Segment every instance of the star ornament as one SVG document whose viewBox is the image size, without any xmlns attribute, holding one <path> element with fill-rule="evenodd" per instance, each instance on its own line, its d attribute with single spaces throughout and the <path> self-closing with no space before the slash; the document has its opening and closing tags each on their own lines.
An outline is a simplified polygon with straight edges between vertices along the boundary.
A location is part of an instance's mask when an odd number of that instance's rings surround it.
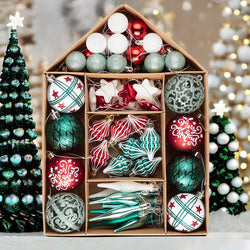
<svg viewBox="0 0 250 250">
<path fill-rule="evenodd" d="M 223 114 L 230 111 L 231 109 L 230 107 L 226 107 L 226 104 L 222 101 L 224 100 L 220 100 L 219 103 L 215 103 L 214 105 L 214 109 L 210 110 L 213 112 L 217 115 L 221 116 L 222 118 L 223 116 Z"/>
<path fill-rule="evenodd" d="M 155 102 L 155 98 L 156 98 L 161 95 L 161 90 L 158 88 L 154 86 L 154 82 L 150 80 L 146 79 L 145 78 L 141 84 L 134 84 L 133 87 L 136 91 L 137 92 L 136 99 L 137 100 L 143 100 L 152 104 L 156 103 Z"/>
<path fill-rule="evenodd" d="M 13 28 L 11 29 L 16 29 L 17 27 L 18 26 L 23 27 L 23 23 L 22 23 L 24 19 L 24 17 L 21 17 L 19 12 L 17 11 L 15 15 L 16 16 L 10 15 L 9 18 L 11 22 L 8 23 L 7 26 Z"/>
</svg>

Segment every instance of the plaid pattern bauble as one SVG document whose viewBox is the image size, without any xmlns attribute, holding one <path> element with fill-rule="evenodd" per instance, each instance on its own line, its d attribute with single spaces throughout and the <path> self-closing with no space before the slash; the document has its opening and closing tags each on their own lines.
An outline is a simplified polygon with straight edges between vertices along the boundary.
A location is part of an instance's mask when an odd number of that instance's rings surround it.
<svg viewBox="0 0 250 250">
<path fill-rule="evenodd" d="M 68 75 L 60 75 L 62 76 L 57 76 L 54 80 L 48 87 L 47 95 L 48 101 L 52 108 L 60 112 L 65 113 L 72 113 L 77 111 L 83 106 L 84 102 L 84 85 L 82 81 L 78 78 L 74 76 Z"/>
<path fill-rule="evenodd" d="M 169 201 L 167 209 L 167 218 L 168 222 L 172 227 L 178 231 L 183 232 L 189 232 L 193 231 L 197 229 L 203 224 L 205 217 L 205 209 L 203 204 L 201 200 L 195 195 L 188 193 L 180 193 L 176 195 Z"/>
</svg>

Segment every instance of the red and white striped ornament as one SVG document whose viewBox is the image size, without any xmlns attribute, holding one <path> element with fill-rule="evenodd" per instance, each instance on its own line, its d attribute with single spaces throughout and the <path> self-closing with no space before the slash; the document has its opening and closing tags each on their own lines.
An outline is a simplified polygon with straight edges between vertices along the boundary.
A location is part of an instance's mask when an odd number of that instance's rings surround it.
<svg viewBox="0 0 250 250">
<path fill-rule="evenodd" d="M 109 135 L 110 137 L 110 127 L 114 119 L 112 115 L 108 116 L 104 119 L 100 120 L 96 120 L 90 125 L 89 132 L 89 142 L 98 141 L 102 141 L 108 137 Z"/>
<path fill-rule="evenodd" d="M 145 115 L 141 115 L 137 116 L 133 115 L 128 115 L 128 118 L 132 126 L 132 132 L 139 133 L 137 134 L 142 135 L 145 131 L 146 124 L 148 120 L 148 117 Z"/>
<path fill-rule="evenodd" d="M 105 140 L 97 146 L 92 149 L 90 153 L 91 157 L 90 162 L 91 160 L 91 166 L 93 171 L 92 175 L 95 176 L 98 170 L 108 165 L 108 161 L 110 158 L 111 157 L 108 150 L 108 142 L 109 141 Z"/>
</svg>

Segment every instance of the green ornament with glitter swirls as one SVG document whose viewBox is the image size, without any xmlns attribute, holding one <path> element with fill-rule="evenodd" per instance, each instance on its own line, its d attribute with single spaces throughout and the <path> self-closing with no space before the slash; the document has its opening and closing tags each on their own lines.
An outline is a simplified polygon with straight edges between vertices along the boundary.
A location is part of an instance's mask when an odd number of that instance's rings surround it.
<svg viewBox="0 0 250 250">
<path fill-rule="evenodd" d="M 48 142 L 54 151 L 70 151 L 80 146 L 81 143 L 83 142 L 84 132 L 83 126 L 80 120 L 79 120 L 74 116 L 73 115 L 65 114 L 51 121 L 48 125 L 46 132 L 46 137 Z"/>
</svg>

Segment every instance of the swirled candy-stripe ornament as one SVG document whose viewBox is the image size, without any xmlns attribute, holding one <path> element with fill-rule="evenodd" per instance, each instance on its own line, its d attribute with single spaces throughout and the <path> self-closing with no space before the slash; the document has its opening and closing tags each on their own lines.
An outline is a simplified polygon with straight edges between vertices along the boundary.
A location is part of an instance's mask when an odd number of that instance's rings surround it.
<svg viewBox="0 0 250 250">
<path fill-rule="evenodd" d="M 66 191 L 71 190 L 80 186 L 83 180 L 84 176 L 84 167 L 80 159 L 75 159 L 69 156 L 62 156 L 58 157 L 54 156 L 49 162 L 46 168 L 46 173 L 47 179 L 51 187 L 54 188 L 59 191 Z"/>
<path fill-rule="evenodd" d="M 178 115 L 171 119 L 168 124 L 166 128 L 166 137 L 167 141 L 169 144 L 169 146 L 175 150 L 180 151 L 187 152 L 196 150 L 202 143 L 204 139 L 204 130 L 198 118 L 188 115 Z"/>
<path fill-rule="evenodd" d="M 188 193 L 180 193 L 176 195 L 169 201 L 167 209 L 167 219 L 169 224 L 176 230 L 182 232 L 191 232 L 199 228 L 203 223 L 205 219 L 205 209 L 203 203 L 199 198 L 198 196 Z"/>
<path fill-rule="evenodd" d="M 155 130 L 153 126 L 153 123 L 150 122 L 146 124 L 146 128 L 145 132 L 141 135 L 140 139 L 141 143 L 141 148 L 147 153 L 149 161 L 153 160 L 153 158 L 156 152 L 160 147 L 160 137 Z"/>
<path fill-rule="evenodd" d="M 141 142 L 137 139 L 131 138 L 130 137 L 127 141 L 119 143 L 119 147 L 123 152 L 125 157 L 129 158 L 133 160 L 134 160 L 142 156 L 147 155 L 147 152 L 142 149 L 140 143 Z"/>
<path fill-rule="evenodd" d="M 169 109 L 176 113 L 181 114 L 185 114 L 193 112 L 199 109 L 204 101 L 205 95 L 205 89 L 202 83 L 202 75 L 178 74 L 168 80 L 165 86 L 165 91 L 164 96 L 165 102 Z"/>
<path fill-rule="evenodd" d="M 52 108 L 60 112 L 65 113 L 72 113 L 77 111 L 83 106 L 84 102 L 84 85 L 82 81 L 77 77 L 70 75 L 61 75 L 56 77 L 48 76 L 47 77 L 48 82 L 50 83 L 48 87 L 47 94 L 47 98 L 49 103 Z"/>
<path fill-rule="evenodd" d="M 52 196 L 48 196 L 48 200 L 46 206 L 45 214 L 45 218 L 47 223 L 51 228 L 53 230 L 59 233 L 70 233 L 75 231 L 79 231 L 85 220 L 85 207 L 84 203 L 81 198 L 77 195 L 73 193 L 59 193 L 51 197 Z"/>
<path fill-rule="evenodd" d="M 128 159 L 121 155 L 119 155 L 117 156 L 112 158 L 112 160 L 110 161 L 108 166 L 103 170 L 103 173 L 118 177 L 127 176 L 131 173 L 131 167 L 133 163 L 132 161 Z"/>
</svg>

